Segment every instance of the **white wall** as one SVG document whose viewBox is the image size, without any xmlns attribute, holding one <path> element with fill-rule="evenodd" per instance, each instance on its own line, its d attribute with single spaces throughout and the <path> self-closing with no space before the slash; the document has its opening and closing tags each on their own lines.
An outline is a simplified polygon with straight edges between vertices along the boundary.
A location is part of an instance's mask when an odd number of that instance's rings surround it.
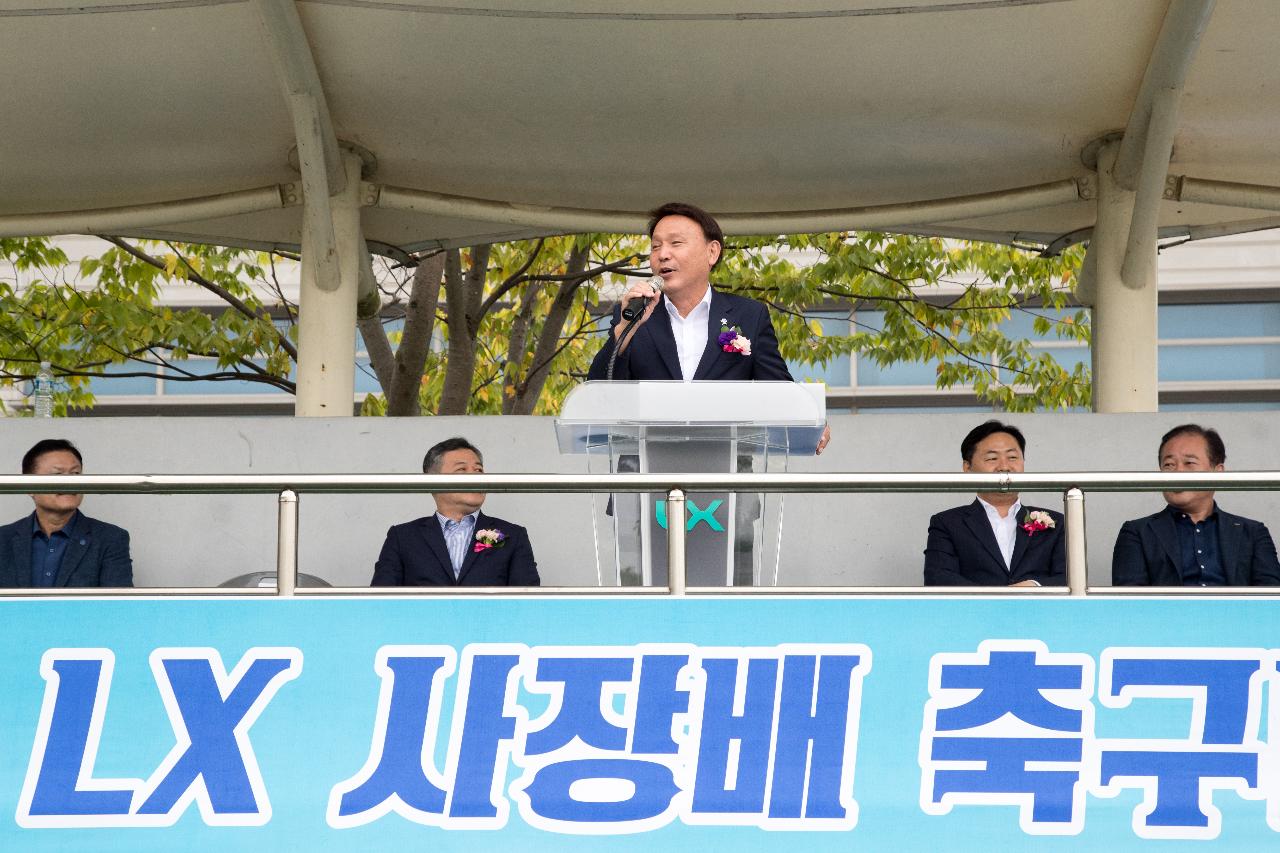
<svg viewBox="0 0 1280 853">
<path fill-rule="evenodd" d="M 18 474 L 22 453 L 41 437 L 66 437 L 75 442 L 86 456 L 86 473 L 418 473 L 426 448 L 444 438 L 463 433 L 483 450 L 488 471 L 585 473 L 585 458 L 558 455 L 550 418 L 473 417 L 394 419 L 195 418 L 7 419 L 0 421 L 0 468 Z M 125 527 L 131 532 L 137 585 L 213 585 L 245 572 L 274 569 L 276 508 L 274 496 L 204 495 L 200 496 L 88 495 L 82 508 L 90 515 Z M 901 585 L 919 583 L 928 518 L 934 512 L 969 500 L 968 496 L 944 495 L 800 495 L 787 497 L 781 582 L 785 584 Z M 1029 471 L 1153 470 L 1158 437 L 1171 425 L 1193 420 L 1219 429 L 1228 445 L 1228 470 L 1280 469 L 1280 412 L 1133 415 L 1049 414 L 1007 417 L 1027 434 Z M 959 442 L 968 429 L 985 419 L 979 415 L 862 415 L 834 416 L 832 445 L 822 457 L 799 460 L 792 469 L 805 471 L 928 472 L 960 470 Z M 432 511 L 427 495 L 302 495 L 300 569 L 340 585 L 366 585 L 387 527 Z M 545 584 L 590 585 L 596 582 L 589 495 L 491 495 L 485 511 L 527 525 Z M 1090 578 L 1096 584 L 1109 580 L 1111 546 L 1122 521 L 1159 510 L 1163 503 L 1157 494 L 1094 494 L 1087 499 Z M 1220 496 L 1223 508 L 1280 527 L 1280 494 L 1230 493 Z M 30 513 L 29 497 L 0 494 L 0 523 Z M 1023 495 L 1024 501 L 1060 508 L 1060 495 Z"/>
</svg>

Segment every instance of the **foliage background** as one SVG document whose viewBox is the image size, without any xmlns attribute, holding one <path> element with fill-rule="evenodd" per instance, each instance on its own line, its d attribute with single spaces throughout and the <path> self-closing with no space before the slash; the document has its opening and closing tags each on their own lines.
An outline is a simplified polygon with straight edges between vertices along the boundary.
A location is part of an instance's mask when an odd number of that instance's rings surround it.
<svg viewBox="0 0 1280 853">
<path fill-rule="evenodd" d="M 883 367 L 912 361 L 934 364 L 938 388 L 971 386 L 978 397 L 1008 411 L 1089 406 L 1091 377 L 1083 363 L 1066 370 L 1032 341 L 1007 335 L 1002 327 L 1017 314 L 1031 315 L 1036 335 L 1089 342 L 1088 313 L 1074 307 L 1073 292 L 1084 249 L 1045 259 L 1032 249 L 892 234 L 853 232 L 730 239 L 723 262 L 713 276 L 715 286 L 769 303 L 784 356 L 792 366 L 824 366 L 841 356 L 854 353 Z M 0 272 L 0 383 L 13 385 L 33 378 L 41 361 L 50 361 L 58 381 L 57 412 L 93 406 L 89 380 L 105 375 L 162 377 L 169 382 L 251 381 L 292 393 L 297 356 L 297 306 L 281 283 L 279 265 L 297 257 L 210 246 L 111 239 L 100 254 L 72 263 L 56 242 L 47 238 L 0 239 L 6 269 Z M 552 414 L 587 371 L 612 295 L 632 276 L 647 276 L 647 239 L 631 235 L 585 234 L 446 250 L 394 261 L 374 259 L 381 300 L 363 308 L 359 326 L 383 392 L 364 399 L 364 414 Z M 162 286 L 183 281 L 204 289 L 214 309 L 164 305 Z M 844 312 L 854 320 L 847 334 L 824 334 L 813 310 Z M 857 311 L 883 311 L 882 326 L 859 324 Z M 386 331 L 394 320 L 404 320 L 402 328 Z"/>
</svg>

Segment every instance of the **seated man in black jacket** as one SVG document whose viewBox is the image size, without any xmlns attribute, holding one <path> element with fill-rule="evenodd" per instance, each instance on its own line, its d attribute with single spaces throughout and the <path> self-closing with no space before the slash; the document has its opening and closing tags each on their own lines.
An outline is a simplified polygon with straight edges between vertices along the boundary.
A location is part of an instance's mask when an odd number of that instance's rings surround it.
<svg viewBox="0 0 1280 853">
<path fill-rule="evenodd" d="M 994 586 L 1020 586 L 1065 585 L 1065 540 L 1063 516 L 1055 511 L 1022 505 L 1015 492 L 979 493 L 974 503 L 935 514 L 930 521 L 925 556 L 924 576 L 926 585 Z M 1026 440 L 1018 428 L 992 420 L 973 429 L 961 444 L 962 470 L 976 473 L 1023 472 Z"/>
<path fill-rule="evenodd" d="M 1114 585 L 1188 586 L 1243 586 L 1280 584 L 1280 565 L 1271 535 L 1263 523 L 1225 512 L 1216 505 L 1213 491 L 1173 491 L 1162 493 L 1168 506 L 1151 516 L 1126 522 L 1121 528 L 1114 549 L 1112 571 Z M 1216 431 L 1192 423 L 1177 426 L 1163 436 L 1157 456 L 1162 471 L 1177 472 L 1224 471 L 1226 454 L 1224 442 Z"/>
<path fill-rule="evenodd" d="M 373 586 L 537 586 L 541 582 L 525 527 L 480 513 L 486 494 L 478 492 L 433 493 L 436 509 L 434 514 L 390 528 L 376 564 L 372 582 Z M 432 447 L 424 457 L 423 472 L 430 474 L 461 474 L 484 473 L 480 451 L 462 437 L 445 440 Z"/>
<path fill-rule="evenodd" d="M 128 532 L 121 528 L 89 517 L 78 511 L 84 496 L 71 493 L 31 494 L 36 508 L 32 514 L 0 528 L 0 587 L 129 587 L 133 585 Z M 64 439 L 45 439 L 33 446 L 23 457 L 21 470 L 24 475 L 79 475 L 82 470 L 82 454 L 72 443 Z"/>
</svg>

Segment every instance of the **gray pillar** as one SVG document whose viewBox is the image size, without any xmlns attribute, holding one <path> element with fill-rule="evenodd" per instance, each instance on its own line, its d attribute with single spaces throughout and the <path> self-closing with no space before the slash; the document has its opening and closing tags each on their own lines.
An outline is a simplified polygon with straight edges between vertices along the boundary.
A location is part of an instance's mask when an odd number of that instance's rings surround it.
<svg viewBox="0 0 1280 853">
<path fill-rule="evenodd" d="M 1122 277 L 1136 195 L 1118 186 L 1113 174 L 1119 142 L 1105 144 L 1098 153 L 1097 219 L 1088 251 L 1088 289 L 1093 297 L 1092 340 L 1093 404 L 1095 412 L 1155 412 L 1158 406 L 1156 240 L 1146 241 L 1139 256 L 1129 258 L 1130 279 Z"/>
<path fill-rule="evenodd" d="M 359 192 L 361 176 L 361 159 L 355 154 L 344 150 L 343 159 L 347 179 L 344 190 L 328 200 L 334 238 L 336 281 L 330 282 L 318 271 L 322 260 L 316 256 L 326 242 L 317 236 L 327 229 L 324 204 L 304 202 L 299 309 L 299 345 L 295 414 L 299 416 L 349 416 L 353 415 L 356 312 L 361 256 L 361 234 Z"/>
</svg>

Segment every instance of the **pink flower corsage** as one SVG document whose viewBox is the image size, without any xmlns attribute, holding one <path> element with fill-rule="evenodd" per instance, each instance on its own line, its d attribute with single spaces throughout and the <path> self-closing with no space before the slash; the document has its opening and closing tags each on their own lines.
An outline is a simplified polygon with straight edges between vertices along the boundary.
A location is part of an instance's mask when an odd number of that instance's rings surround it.
<svg viewBox="0 0 1280 853">
<path fill-rule="evenodd" d="M 474 552 L 479 553 L 492 548 L 501 548 L 505 545 L 506 534 L 500 530 L 494 529 L 485 529 L 476 531 L 475 536 Z"/>
<path fill-rule="evenodd" d="M 1040 510 L 1029 511 L 1024 517 L 1021 527 L 1027 532 L 1028 536 L 1032 536 L 1039 531 L 1049 529 L 1056 527 L 1055 521 L 1047 512 Z"/>
<path fill-rule="evenodd" d="M 722 318 L 721 332 L 718 337 L 718 342 L 724 352 L 737 353 L 746 356 L 751 356 L 751 343 L 749 339 L 742 335 L 740 327 L 728 325 L 727 320 Z"/>
</svg>

